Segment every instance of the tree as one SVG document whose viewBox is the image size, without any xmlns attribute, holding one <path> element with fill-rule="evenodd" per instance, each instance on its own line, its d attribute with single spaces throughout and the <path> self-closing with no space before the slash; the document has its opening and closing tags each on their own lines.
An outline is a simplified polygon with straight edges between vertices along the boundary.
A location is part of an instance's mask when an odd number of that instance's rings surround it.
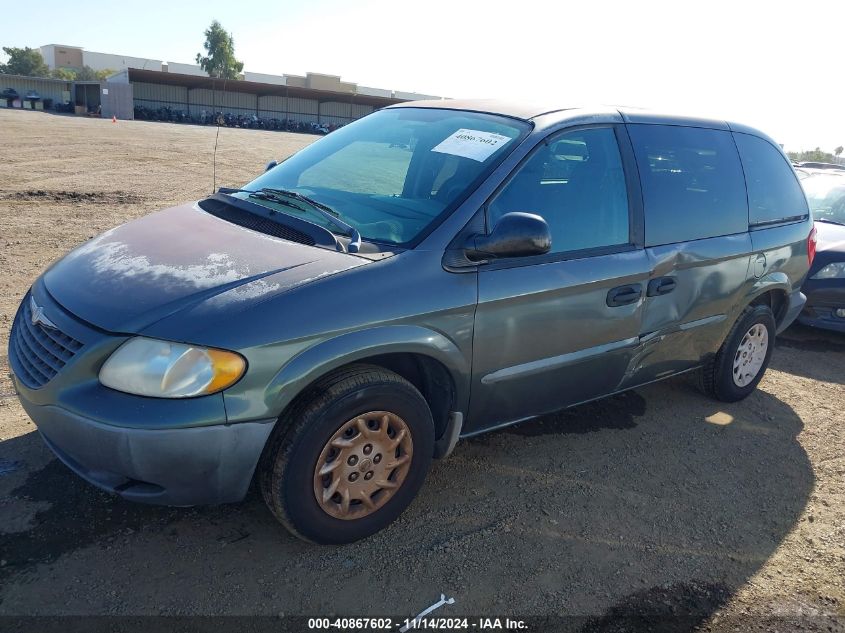
<svg viewBox="0 0 845 633">
<path fill-rule="evenodd" d="M 37 77 L 48 77 L 50 73 L 49 69 L 39 51 L 29 48 L 3 47 L 3 50 L 9 57 L 7 64 L 0 64 L 0 73 L 28 76 Z"/>
<path fill-rule="evenodd" d="M 56 79 L 60 79 L 66 81 L 74 81 L 77 75 L 76 71 L 66 68 L 57 68 L 51 71 L 51 77 Z"/>
<path fill-rule="evenodd" d="M 80 70 L 75 73 L 75 81 L 102 81 L 116 72 L 114 70 L 108 69 L 97 71 L 86 65 Z"/>
<path fill-rule="evenodd" d="M 206 39 L 204 45 L 207 55 L 197 54 L 196 61 L 209 76 L 224 79 L 238 79 L 244 64 L 234 58 L 234 42 L 232 37 L 221 25 L 218 21 L 214 20 L 204 33 Z"/>
<path fill-rule="evenodd" d="M 841 145 L 834 149 L 835 156 L 838 157 L 843 153 L 843 145 L 842 147 Z"/>
<path fill-rule="evenodd" d="M 810 161 L 815 162 L 834 162 L 834 155 L 830 153 L 822 151 L 818 146 L 815 150 L 807 150 L 799 152 L 788 152 L 788 157 L 792 160 L 798 162 Z"/>
</svg>

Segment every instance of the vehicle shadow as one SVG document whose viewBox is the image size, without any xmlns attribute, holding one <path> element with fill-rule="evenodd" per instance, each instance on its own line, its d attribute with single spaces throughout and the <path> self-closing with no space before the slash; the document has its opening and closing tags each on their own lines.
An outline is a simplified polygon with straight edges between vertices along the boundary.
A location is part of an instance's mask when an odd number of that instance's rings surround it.
<svg viewBox="0 0 845 633">
<path fill-rule="evenodd" d="M 814 328 L 795 323 L 778 336 L 770 367 L 776 370 L 823 382 L 833 382 L 845 385 L 845 334 L 831 331 Z M 781 350 L 789 350 L 789 354 L 783 354 Z"/>
<path fill-rule="evenodd" d="M 319 547 L 293 539 L 276 523 L 253 490 L 241 505 L 182 509 L 134 505 L 93 489 L 55 461 L 21 476 L 21 482 L 7 494 L 3 515 L 25 514 L 29 519 L 12 522 L 18 531 L 0 534 L 0 551 L 5 561 L 0 570 L 0 614 L 339 614 L 411 616 L 446 594 L 457 601 L 439 612 L 445 616 L 546 616 L 554 621 L 553 630 L 615 631 L 626 622 L 649 617 L 685 617 L 683 630 L 690 630 L 724 604 L 769 558 L 798 521 L 814 483 L 811 464 L 796 438 L 804 424 L 788 405 L 760 389 L 744 402 L 727 405 L 703 398 L 684 379 L 677 379 L 459 443 L 452 457 L 435 465 L 419 497 L 394 525 L 367 540 L 342 547 Z M 0 443 L 0 460 L 44 451 L 35 432 Z"/>
</svg>

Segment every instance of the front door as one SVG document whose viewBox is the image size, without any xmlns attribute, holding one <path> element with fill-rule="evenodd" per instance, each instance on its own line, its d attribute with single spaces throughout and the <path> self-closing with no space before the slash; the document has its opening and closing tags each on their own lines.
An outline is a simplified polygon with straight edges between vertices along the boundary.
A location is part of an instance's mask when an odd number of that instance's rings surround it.
<svg viewBox="0 0 845 633">
<path fill-rule="evenodd" d="M 506 212 L 523 211 L 539 214 L 548 222 L 552 237 L 551 252 L 544 256 L 501 260 L 478 268 L 479 298 L 475 321 L 473 352 L 473 387 L 465 432 L 471 433 L 544 413 L 616 391 L 639 344 L 643 302 L 650 271 L 649 261 L 639 242 L 639 195 L 633 170 L 624 168 L 619 145 L 628 156 L 630 149 L 623 129 L 615 125 L 571 129 L 555 134 L 539 145 L 486 207 L 488 228 Z"/>
</svg>

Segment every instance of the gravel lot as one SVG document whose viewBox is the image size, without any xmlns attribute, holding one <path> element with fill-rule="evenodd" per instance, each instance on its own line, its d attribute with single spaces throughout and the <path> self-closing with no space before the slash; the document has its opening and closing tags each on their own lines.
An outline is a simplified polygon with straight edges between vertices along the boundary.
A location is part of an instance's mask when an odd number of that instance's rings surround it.
<svg viewBox="0 0 845 633">
<path fill-rule="evenodd" d="M 6 347 L 14 311 L 31 282 L 51 262 L 81 242 L 114 225 L 210 192 L 215 129 L 162 123 L 109 121 L 0 109 L 0 272 L 0 615 L 53 614 L 302 614 L 413 615 L 445 593 L 457 602 L 438 611 L 444 615 L 578 615 L 588 619 L 570 622 L 591 632 L 624 630 L 622 617 L 687 615 L 682 629 L 747 630 L 774 616 L 779 630 L 845 630 L 845 337 L 793 327 L 779 340 L 770 369 L 757 392 L 744 402 L 726 405 L 706 399 L 682 377 L 461 443 L 451 458 L 436 464 L 419 498 L 392 527 L 366 541 L 343 547 L 317 547 L 298 542 L 277 525 L 254 490 L 241 505 L 184 509 L 137 506 L 93 489 L 52 458 L 12 393 Z M 271 158 L 282 158 L 314 140 L 314 136 L 222 128 L 219 135 L 217 186 L 244 184 Z"/>
</svg>

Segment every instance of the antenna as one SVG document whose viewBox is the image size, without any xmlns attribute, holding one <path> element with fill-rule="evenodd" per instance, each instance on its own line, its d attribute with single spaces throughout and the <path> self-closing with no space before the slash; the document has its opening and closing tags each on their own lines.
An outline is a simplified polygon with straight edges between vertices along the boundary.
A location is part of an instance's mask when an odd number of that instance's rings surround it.
<svg viewBox="0 0 845 633">
<path fill-rule="evenodd" d="M 216 78 L 212 77 L 212 90 L 213 94 L 212 105 L 213 110 L 212 114 L 215 118 L 216 128 L 215 142 L 213 152 L 213 181 L 212 194 L 216 193 L 216 153 L 218 145 L 220 126 L 220 117 L 217 117 L 216 108 L 216 92 L 214 88 L 216 84 Z M 224 78 L 223 87 L 223 91 L 225 94 L 226 79 Z"/>
</svg>

